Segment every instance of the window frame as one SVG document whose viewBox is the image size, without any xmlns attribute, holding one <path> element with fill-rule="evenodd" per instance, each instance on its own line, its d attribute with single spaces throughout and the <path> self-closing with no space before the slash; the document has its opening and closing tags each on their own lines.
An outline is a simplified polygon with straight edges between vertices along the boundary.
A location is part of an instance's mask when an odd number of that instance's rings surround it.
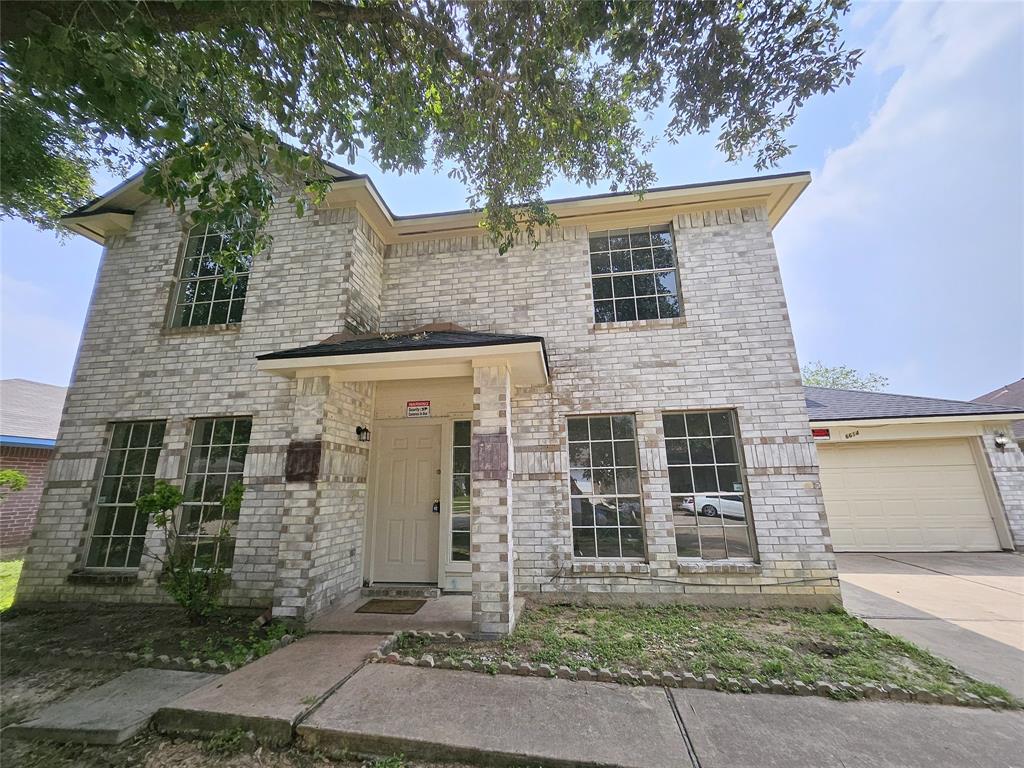
<svg viewBox="0 0 1024 768">
<path fill-rule="evenodd" d="M 187 540 L 191 543 L 193 565 L 198 557 L 198 549 L 202 539 L 211 539 L 216 541 L 214 563 L 219 561 L 221 549 L 221 542 L 217 540 L 223 527 L 225 519 L 220 517 L 221 525 L 217 534 L 195 535 L 183 533 L 187 507 L 200 507 L 200 520 L 203 520 L 201 508 L 216 503 L 202 499 L 205 495 L 206 479 L 212 475 L 209 471 L 210 458 L 207 454 L 205 470 L 201 474 L 190 472 L 193 450 L 197 448 L 196 435 L 200 425 L 205 422 L 213 422 L 210 440 L 213 441 L 218 421 L 233 421 L 231 438 L 229 443 L 206 442 L 198 444 L 198 449 L 227 446 L 229 462 L 233 450 L 241 445 L 234 442 L 236 423 L 241 420 L 249 420 L 249 434 L 246 440 L 241 470 L 237 472 L 226 471 L 212 474 L 224 476 L 224 482 L 221 499 L 231 486 L 228 481 L 231 476 L 237 476 L 236 482 L 244 482 L 244 472 L 251 445 L 251 436 L 254 419 L 249 414 L 194 417 L 190 421 L 190 429 L 187 450 L 184 457 L 182 487 L 183 499 L 181 504 L 175 512 L 179 546 Z M 231 561 L 223 567 L 226 573 L 230 573 L 233 565 L 236 552 L 237 532 L 240 518 L 230 521 Z M 189 500 L 189 482 L 192 477 L 199 475 L 203 478 L 202 494 L 199 500 Z"/>
<path fill-rule="evenodd" d="M 669 222 L 664 224 L 650 224 L 588 231 L 587 239 L 592 323 L 596 325 L 619 325 L 648 322 L 669 322 L 682 320 L 684 315 L 678 254 L 674 226 Z M 654 233 L 667 231 L 672 262 L 670 266 L 657 266 L 655 260 L 655 246 L 637 246 L 636 250 L 650 249 L 650 268 L 637 269 L 633 259 L 633 245 L 626 249 L 630 259 L 630 270 L 615 271 L 612 255 L 624 249 L 612 249 L 610 239 L 614 236 L 647 234 L 649 242 Z M 632 289 L 630 295 L 616 296 L 616 278 L 630 277 Z M 653 292 L 638 293 L 635 277 L 639 276 L 650 275 L 653 286 Z M 673 291 L 660 292 L 658 276 L 670 272 L 674 282 Z M 634 316 L 618 318 L 618 302 L 629 300 L 633 302 Z M 639 300 L 652 300 L 657 312 L 654 316 L 641 317 Z M 661 303 L 663 297 L 675 298 L 675 314 L 663 314 Z M 599 280 L 608 280 L 610 297 L 598 299 L 596 287 Z M 595 272 L 595 257 L 607 256 L 608 272 Z M 598 303 L 611 305 L 611 319 L 598 316 Z M 606 250 L 593 250 L 592 246 L 595 239 L 602 237 L 609 241 Z"/>
<path fill-rule="evenodd" d="M 472 489 L 473 485 L 472 476 L 472 417 L 452 417 L 451 422 L 451 430 L 449 447 L 450 469 L 448 473 L 449 483 L 448 495 L 449 509 L 447 524 L 446 550 L 445 561 L 446 565 L 459 564 L 469 565 L 472 560 Z M 454 520 L 457 515 L 466 517 L 469 527 L 463 532 L 468 536 L 467 545 L 467 557 L 463 560 L 454 558 L 454 538 L 456 531 L 454 527 Z M 455 503 L 455 483 L 456 477 L 466 477 L 468 485 L 467 506 L 464 512 L 456 512 Z M 466 448 L 469 452 L 468 472 L 455 472 L 455 448 Z M 467 423 L 469 428 L 469 442 L 465 444 L 457 443 L 456 438 L 457 427 L 458 423 Z"/>
<path fill-rule="evenodd" d="M 570 543 L 573 561 L 588 563 L 631 562 L 648 562 L 646 519 L 646 508 L 644 502 L 641 475 L 639 443 L 637 432 L 636 412 L 574 413 L 565 417 L 566 433 L 566 477 L 569 502 Z M 612 475 L 617 489 L 615 494 L 572 494 L 573 470 L 585 468 L 573 466 L 572 445 L 582 443 L 570 439 L 569 422 L 576 419 L 587 419 L 588 437 L 587 444 L 591 457 L 590 470 L 593 466 L 592 443 L 611 442 L 613 466 L 599 469 L 636 469 L 636 493 L 618 493 L 618 475 Z M 573 521 L 573 499 L 591 497 L 636 499 L 639 521 L 638 526 L 623 526 L 618 518 L 615 526 L 598 526 L 595 519 L 590 526 L 576 526 Z M 614 456 L 615 436 L 612 419 L 617 416 L 626 416 L 632 420 L 632 440 L 635 464 L 631 467 L 617 464 Z M 618 556 L 600 556 L 596 536 L 598 528 L 614 528 L 618 531 L 619 551 Z M 642 554 L 636 556 L 622 555 L 622 528 L 639 528 Z M 595 535 L 595 555 L 576 555 L 576 528 L 591 528 Z M 590 419 L 608 419 L 612 434 L 609 440 L 592 440 L 590 429 Z M 618 514 L 618 502 L 615 509 Z"/>
<path fill-rule="evenodd" d="M 759 563 L 759 557 L 739 420 L 739 414 L 737 408 L 721 407 L 714 408 L 672 410 L 664 411 L 660 414 L 662 422 L 662 448 L 664 452 L 669 485 L 669 493 L 677 560 L 682 563 L 712 563 L 719 562 L 742 563 Z M 698 513 L 696 502 L 698 497 L 712 498 L 723 498 L 740 494 L 743 507 L 744 519 L 742 523 L 726 523 L 727 517 L 719 511 L 714 523 L 704 523 L 705 528 L 716 528 L 721 531 L 724 557 L 706 558 L 700 532 L 703 516 Z M 737 477 L 743 489 L 739 492 L 729 492 L 721 490 L 697 492 L 693 467 L 712 467 L 719 485 L 718 468 L 736 466 Z M 712 463 L 693 463 L 689 445 L 690 439 L 703 439 L 703 435 L 690 436 L 686 416 L 705 415 L 709 421 L 709 432 L 707 436 L 712 452 Z M 730 556 L 726 529 L 746 530 L 748 555 Z M 694 525 L 690 526 L 680 526 L 676 524 L 676 498 L 692 497 Z M 680 554 L 678 537 L 680 528 L 693 530 L 697 538 L 698 556 Z M 691 487 L 690 491 L 672 491 L 672 468 L 686 467 L 690 469 Z M 735 462 L 718 462 L 713 440 L 732 439 Z M 670 459 L 669 440 L 682 440 L 687 443 L 687 463 L 674 462 Z M 711 415 L 723 413 L 729 417 L 731 435 L 716 435 L 710 420 Z M 683 417 L 686 434 L 682 436 L 668 436 L 664 418 L 672 416 Z"/>
<path fill-rule="evenodd" d="M 200 253 L 190 254 L 190 247 L 197 230 L 202 229 L 202 234 L 198 236 L 204 241 L 211 236 L 210 224 L 195 224 L 185 229 L 175 266 L 173 284 L 168 301 L 167 327 L 173 330 L 238 328 L 244 320 L 245 306 L 248 297 L 249 281 L 252 274 L 252 256 L 249 257 L 249 268 L 244 272 L 237 273 L 238 280 L 231 286 L 228 298 L 215 301 L 227 303 L 227 316 L 223 322 L 212 322 L 214 300 L 221 285 L 223 272 L 219 267 L 213 274 L 189 276 L 184 275 L 191 258 L 200 258 L 204 249 L 202 245 L 198 246 Z M 197 287 L 202 283 L 214 283 L 213 292 L 209 301 L 196 301 L 194 296 L 190 302 L 180 301 L 183 288 L 186 283 L 194 283 Z M 197 303 L 209 305 L 209 313 L 207 323 L 191 323 Z M 189 323 L 178 323 L 179 310 L 189 306 Z M 231 320 L 233 307 L 237 304 L 241 306 L 236 320 Z M 244 295 L 236 296 L 239 291 L 238 283 L 240 279 L 245 281 L 241 289 Z"/>
<path fill-rule="evenodd" d="M 86 572 L 121 573 L 136 573 L 141 567 L 141 562 L 145 554 L 145 541 L 150 525 L 148 520 L 140 535 L 131 533 L 126 536 L 129 540 L 141 537 L 143 545 L 138 564 L 118 566 L 100 565 L 89 565 L 93 544 L 97 538 L 108 539 L 107 550 L 104 563 L 110 560 L 110 540 L 114 538 L 112 525 L 111 534 L 96 535 L 96 531 L 100 516 L 101 506 L 118 508 L 128 506 L 129 502 L 108 504 L 100 502 L 104 481 L 109 477 L 119 477 L 121 482 L 127 476 L 123 474 L 124 463 L 118 475 L 107 475 L 107 468 L 111 458 L 112 451 L 117 450 L 113 446 L 116 431 L 120 426 L 130 425 L 127 447 L 123 450 L 131 450 L 131 437 L 136 425 L 149 425 L 149 434 L 151 438 L 153 425 L 162 425 L 163 433 L 158 444 L 154 446 L 148 443 L 143 447 L 147 454 L 143 459 L 143 469 L 147 462 L 149 452 L 155 448 L 156 454 L 152 477 L 153 483 L 160 479 L 157 475 L 160 457 L 164 448 L 167 435 L 167 419 L 140 419 L 108 422 L 104 443 L 104 454 L 98 470 L 98 475 L 90 507 L 87 533 L 81 555 L 81 564 Z M 142 478 L 147 477 L 147 473 L 129 476 Z M 140 495 L 142 482 L 136 492 L 136 500 Z"/>
</svg>

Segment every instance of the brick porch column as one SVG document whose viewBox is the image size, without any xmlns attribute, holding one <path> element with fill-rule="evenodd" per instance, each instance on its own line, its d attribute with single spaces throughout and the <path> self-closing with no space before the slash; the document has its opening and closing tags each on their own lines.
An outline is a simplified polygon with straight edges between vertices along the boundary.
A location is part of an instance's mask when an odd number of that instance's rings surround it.
<svg viewBox="0 0 1024 768">
<path fill-rule="evenodd" d="M 511 503 L 512 456 L 510 403 L 511 387 L 509 372 L 505 365 L 474 366 L 474 398 L 472 450 L 471 534 L 472 596 L 472 618 L 475 632 L 484 636 L 507 635 L 515 625 Z"/>
</svg>

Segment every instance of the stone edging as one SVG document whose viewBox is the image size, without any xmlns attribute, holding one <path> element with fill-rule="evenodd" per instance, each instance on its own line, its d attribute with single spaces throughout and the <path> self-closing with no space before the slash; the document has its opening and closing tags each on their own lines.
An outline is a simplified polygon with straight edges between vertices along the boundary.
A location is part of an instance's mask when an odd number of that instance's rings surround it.
<svg viewBox="0 0 1024 768">
<path fill-rule="evenodd" d="M 638 674 L 624 669 L 614 673 L 610 668 L 572 670 L 568 667 L 524 663 L 514 666 L 508 662 L 501 662 L 494 667 L 467 660 L 458 663 L 436 659 L 428 653 L 419 657 L 403 656 L 393 649 L 402 637 L 436 639 L 463 642 L 467 639 L 460 633 L 417 631 L 404 631 L 389 635 L 368 658 L 369 663 L 385 663 L 428 668 L 448 669 L 545 678 L 555 678 L 573 681 L 712 690 L 736 693 L 759 693 L 871 700 L 882 700 L 1003 709 L 1011 707 L 1011 703 L 997 697 L 983 698 L 971 693 L 957 695 L 950 693 L 938 694 L 922 689 L 908 689 L 892 685 L 833 683 L 818 680 L 813 686 L 800 681 L 788 682 L 775 679 L 766 682 L 756 678 L 721 678 L 711 673 L 699 676 L 689 672 L 657 674 L 645 669 Z"/>
<path fill-rule="evenodd" d="M 38 661 L 60 663 L 73 662 L 75 666 L 84 668 L 107 669 L 147 667 L 165 669 L 189 671 L 201 671 L 222 674 L 230 672 L 256 659 L 250 655 L 242 665 L 235 665 L 228 662 L 218 662 L 211 659 L 172 657 L 166 655 L 142 654 L 133 652 L 80 650 L 73 648 L 48 648 L 5 644 L 2 652 Z M 272 641 L 269 653 L 294 642 L 296 638 L 291 635 L 285 635 L 279 639 Z"/>
</svg>

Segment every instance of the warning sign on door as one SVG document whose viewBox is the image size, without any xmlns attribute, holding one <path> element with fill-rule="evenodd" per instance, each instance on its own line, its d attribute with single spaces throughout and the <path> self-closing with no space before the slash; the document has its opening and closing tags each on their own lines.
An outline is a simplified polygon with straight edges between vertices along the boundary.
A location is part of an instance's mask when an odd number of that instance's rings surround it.
<svg viewBox="0 0 1024 768">
<path fill-rule="evenodd" d="M 416 417 L 430 417 L 430 401 L 407 401 L 407 417 L 415 418 Z"/>
</svg>

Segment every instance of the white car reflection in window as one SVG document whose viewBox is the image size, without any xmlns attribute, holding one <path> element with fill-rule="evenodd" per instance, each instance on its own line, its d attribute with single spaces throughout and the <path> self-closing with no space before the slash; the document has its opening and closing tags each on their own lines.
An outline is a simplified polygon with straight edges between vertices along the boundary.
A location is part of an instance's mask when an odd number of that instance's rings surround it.
<svg viewBox="0 0 1024 768">
<path fill-rule="evenodd" d="M 704 517 L 719 517 L 737 520 L 745 520 L 745 507 L 741 497 L 722 497 L 697 495 L 684 497 L 681 505 L 683 509 L 691 513 L 695 511 Z"/>
</svg>

